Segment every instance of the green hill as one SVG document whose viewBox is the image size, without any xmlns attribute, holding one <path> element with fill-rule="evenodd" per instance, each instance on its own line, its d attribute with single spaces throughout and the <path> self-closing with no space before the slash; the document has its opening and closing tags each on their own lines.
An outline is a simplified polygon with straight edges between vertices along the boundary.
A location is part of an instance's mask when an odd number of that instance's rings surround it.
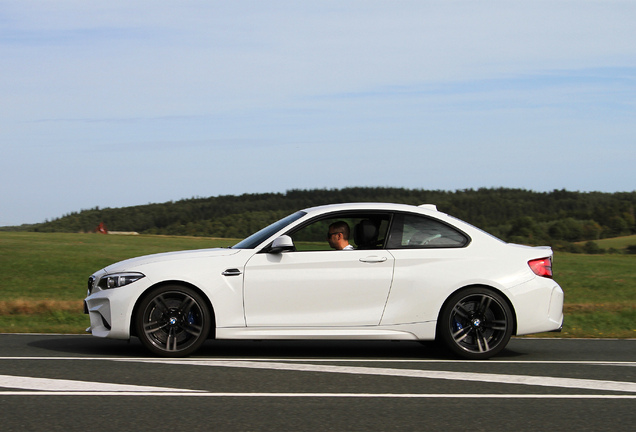
<svg viewBox="0 0 636 432">
<path fill-rule="evenodd" d="M 64 232 L 91 232 L 102 222 L 110 231 L 132 231 L 144 234 L 182 235 L 236 238 L 243 238 L 270 223 L 299 209 L 324 204 L 347 202 L 392 202 L 418 205 L 425 203 L 436 204 L 439 210 L 469 222 L 507 241 L 534 244 L 550 244 L 560 247 L 569 243 L 636 234 L 635 208 L 636 204 L 636 191 L 615 193 L 556 191 L 544 192 L 502 188 L 449 191 L 391 188 L 367 188 L 358 187 L 339 189 L 291 190 L 284 193 L 251 194 L 185 199 L 180 201 L 120 208 L 97 208 L 75 212 L 43 223 L 19 227 L 4 227 L 4 231 Z"/>
</svg>

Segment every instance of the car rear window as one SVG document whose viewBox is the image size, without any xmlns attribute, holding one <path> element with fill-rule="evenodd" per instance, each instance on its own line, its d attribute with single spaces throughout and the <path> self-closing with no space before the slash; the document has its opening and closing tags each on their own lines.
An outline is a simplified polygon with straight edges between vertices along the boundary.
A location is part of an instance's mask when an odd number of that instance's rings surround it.
<svg viewBox="0 0 636 432">
<path fill-rule="evenodd" d="M 396 214 L 393 222 L 387 247 L 389 249 L 412 248 L 451 248 L 462 247 L 469 243 L 469 238 L 465 234 L 453 227 L 447 224 L 432 218 L 418 215 L 408 214 Z"/>
</svg>

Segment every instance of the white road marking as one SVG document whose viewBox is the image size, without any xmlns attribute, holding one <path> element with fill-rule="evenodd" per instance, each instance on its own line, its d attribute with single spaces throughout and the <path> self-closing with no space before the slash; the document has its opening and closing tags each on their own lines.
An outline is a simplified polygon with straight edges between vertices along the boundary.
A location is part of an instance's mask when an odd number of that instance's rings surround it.
<svg viewBox="0 0 636 432">
<path fill-rule="evenodd" d="M 0 387 L 18 389 L 44 391 L 53 391 L 57 393 L 62 392 L 115 392 L 119 393 L 124 392 L 169 392 L 173 393 L 178 392 L 196 392 L 196 390 L 185 390 L 170 388 L 147 386 L 130 385 L 70 380 L 61 379 L 39 378 L 27 377 L 4 375 L 0 375 Z"/>
<path fill-rule="evenodd" d="M 262 358 L 247 357 L 243 358 L 220 358 L 217 360 L 232 361 L 287 362 L 302 362 L 323 363 L 327 362 L 346 363 L 430 363 L 453 364 L 468 364 L 472 363 L 485 365 L 498 364 L 505 364 L 514 365 L 518 364 L 577 365 L 604 366 L 619 366 L 636 367 L 636 361 L 621 361 L 617 362 L 607 361 L 591 361 L 587 360 L 571 361 L 543 361 L 521 360 L 447 360 L 425 359 L 373 359 L 329 358 Z M 36 357 L 32 356 L 22 357 L 0 357 L 0 360 L 63 360 L 86 361 L 148 361 L 149 357 L 48 357 L 42 356 Z M 179 362 L 188 361 L 198 361 L 202 360 L 201 358 L 191 357 L 184 359 L 174 359 Z M 171 359 L 165 358 L 163 362 L 169 363 Z"/>
<path fill-rule="evenodd" d="M 324 363 L 430 363 L 453 364 L 468 364 L 472 363 L 485 365 L 500 364 L 514 365 L 519 364 L 572 365 L 607 366 L 617 366 L 636 367 L 636 361 L 623 361 L 617 362 L 593 360 L 441 360 L 419 359 L 371 359 L 317 358 L 279 358 L 257 357 L 223 357 L 216 360 L 231 361 L 283 362 Z M 147 361 L 149 357 L 0 357 L 0 360 L 56 360 L 99 361 Z M 177 359 L 174 361 L 194 361 L 207 360 L 194 357 L 182 359 Z M 166 358 L 161 360 L 168 363 L 172 360 Z"/>
<path fill-rule="evenodd" d="M 566 378 L 559 378 L 544 376 L 537 376 L 479 373 L 402 369 L 341 366 L 272 362 L 238 361 L 206 360 L 172 360 L 168 361 L 156 359 L 149 360 L 136 360 L 147 363 L 161 363 L 223 367 L 262 369 L 311 372 L 338 373 L 361 375 L 373 375 L 450 380 L 483 382 L 505 384 L 514 384 L 605 391 L 636 392 L 636 383 L 627 382 Z"/>
<path fill-rule="evenodd" d="M 0 391 L 0 396 L 120 396 L 192 397 L 248 398 L 384 398 L 407 399 L 470 399 L 474 400 L 481 399 L 596 399 L 632 400 L 636 399 L 636 395 L 594 394 L 448 394 L 392 393 L 230 393 L 182 391 L 172 392 L 123 392 L 101 391 L 77 391 L 73 392 L 53 391 Z"/>
<path fill-rule="evenodd" d="M 358 362 L 371 363 L 459 363 L 464 364 L 472 361 L 384 359 L 266 359 L 228 359 L 216 360 L 194 359 L 173 359 L 74 357 L 0 357 L 0 360 L 47 360 L 62 361 L 75 360 L 139 362 L 182 365 L 262 369 L 289 371 L 333 373 L 467 381 L 538 386 L 603 391 L 636 393 L 636 383 L 628 382 L 518 375 L 454 372 L 446 371 L 326 365 L 325 362 L 344 363 Z M 113 395 L 140 396 L 241 397 L 387 398 L 465 398 L 472 399 L 485 398 L 508 399 L 636 399 L 636 395 L 598 394 L 434 394 L 348 393 L 224 393 L 156 387 L 42 378 L 0 375 L 0 387 L 22 390 L 0 391 L 1 396 L 48 396 L 52 395 L 91 396 L 109 396 Z M 522 361 L 490 360 L 486 362 L 475 361 L 482 364 L 571 364 L 595 366 L 636 366 L 636 362 L 568 361 Z"/>
</svg>

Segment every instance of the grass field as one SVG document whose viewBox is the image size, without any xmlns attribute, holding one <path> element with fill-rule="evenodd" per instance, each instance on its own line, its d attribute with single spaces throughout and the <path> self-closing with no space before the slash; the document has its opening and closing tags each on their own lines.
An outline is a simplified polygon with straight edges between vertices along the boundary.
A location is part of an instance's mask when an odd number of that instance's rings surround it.
<svg viewBox="0 0 636 432">
<path fill-rule="evenodd" d="M 554 260 L 554 276 L 565 292 L 565 325 L 560 337 L 609 337 L 632 338 L 636 337 L 636 255 L 589 255 L 557 253 Z"/>
<path fill-rule="evenodd" d="M 599 247 L 604 249 L 608 249 L 612 248 L 618 250 L 625 250 L 628 246 L 632 245 L 636 245 L 636 235 L 630 235 L 632 236 L 627 236 L 612 238 L 596 240 L 595 242 Z M 584 244 L 587 242 L 579 242 L 579 244 Z"/>
<path fill-rule="evenodd" d="M 193 237 L 126 236 L 89 234 L 28 233 L 0 232 L 0 332 L 81 333 L 88 325 L 88 318 L 83 314 L 82 301 L 86 293 L 86 280 L 93 272 L 110 264 L 131 257 L 167 251 L 231 246 L 236 240 Z M 543 336 L 558 337 L 607 337 L 636 338 L 636 255 L 587 255 L 556 253 L 554 266 L 555 278 L 566 293 L 566 322 L 562 333 L 550 333 Z"/>
</svg>

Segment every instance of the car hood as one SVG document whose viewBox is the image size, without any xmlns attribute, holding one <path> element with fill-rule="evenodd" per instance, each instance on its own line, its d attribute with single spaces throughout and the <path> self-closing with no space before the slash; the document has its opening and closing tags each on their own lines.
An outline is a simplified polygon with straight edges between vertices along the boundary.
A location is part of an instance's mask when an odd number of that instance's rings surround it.
<svg viewBox="0 0 636 432">
<path fill-rule="evenodd" d="M 202 258 L 209 258 L 234 255 L 241 251 L 225 248 L 215 248 L 211 249 L 190 250 L 153 254 L 129 259 L 110 265 L 103 270 L 109 274 L 118 272 L 127 271 L 146 265 L 155 263 Z"/>
</svg>

